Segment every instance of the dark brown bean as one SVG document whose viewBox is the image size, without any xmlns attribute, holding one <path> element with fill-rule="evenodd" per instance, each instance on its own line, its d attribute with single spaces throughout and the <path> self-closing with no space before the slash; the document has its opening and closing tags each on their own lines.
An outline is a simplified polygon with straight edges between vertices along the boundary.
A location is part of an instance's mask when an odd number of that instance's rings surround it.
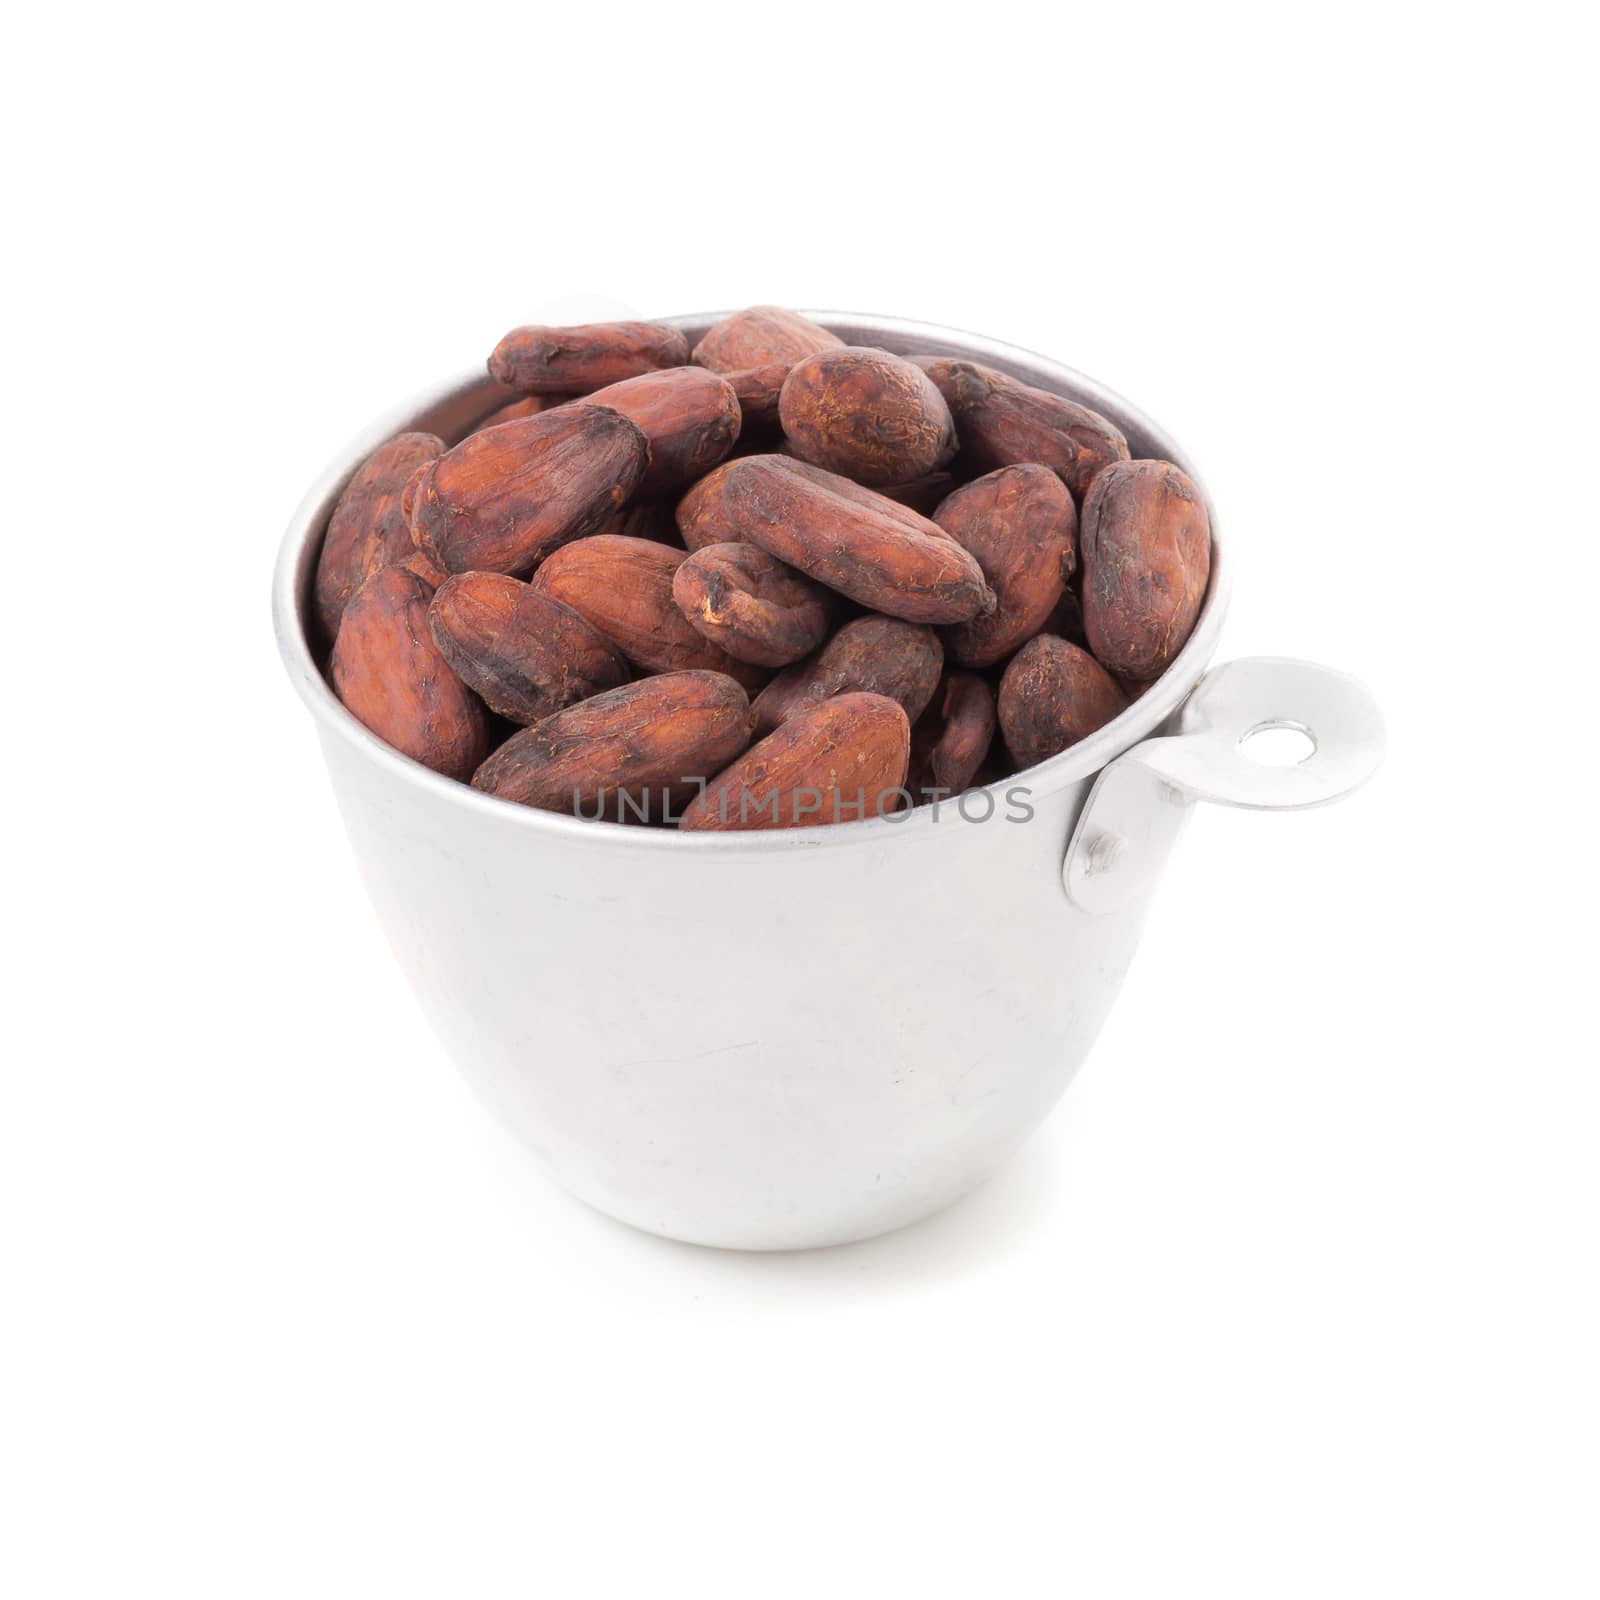
<svg viewBox="0 0 1600 1600">
<path fill-rule="evenodd" d="M 757 729 L 764 734 L 808 707 L 847 692 L 870 692 L 896 700 L 913 722 L 922 715 L 937 688 L 944 663 L 944 653 L 937 634 L 931 628 L 883 616 L 865 616 L 845 624 L 817 654 L 779 674 L 754 700 Z"/>
<path fill-rule="evenodd" d="M 647 322 L 616 322 L 562 327 L 524 326 L 505 335 L 487 360 L 491 376 L 518 392 L 543 395 L 580 395 L 641 374 L 684 365 L 690 359 L 685 335 L 665 325 Z"/>
<path fill-rule="evenodd" d="M 1102 727 L 1126 708 L 1127 700 L 1105 669 L 1089 653 L 1053 635 L 1040 634 L 1021 648 L 1005 669 L 998 696 L 998 720 L 1008 748 L 1019 769 L 1029 768 L 1063 751 Z"/>
<path fill-rule="evenodd" d="M 1075 559 L 1076 511 L 1069 491 L 1047 467 L 1029 464 L 999 469 L 954 492 L 935 512 L 935 521 L 974 556 L 999 600 L 995 611 L 943 630 L 944 641 L 954 659 L 968 667 L 984 667 L 1005 659 L 1044 627 L 1059 602 Z"/>
<path fill-rule="evenodd" d="M 700 634 L 738 659 L 768 668 L 788 666 L 817 648 L 828 633 L 833 609 L 828 591 L 756 547 L 744 542 L 705 546 L 679 565 L 672 582 L 672 595 L 682 613 Z"/>
<path fill-rule="evenodd" d="M 429 627 L 445 662 L 497 713 L 524 726 L 576 702 L 624 684 L 630 675 L 626 659 L 582 615 L 562 602 L 506 575 L 468 572 L 451 578 L 438 589 L 429 608 Z"/>
<path fill-rule="evenodd" d="M 1205 595 L 1210 571 L 1210 527 L 1205 505 L 1194 483 L 1174 464 L 1141 459 L 1114 465 L 1097 475 L 1084 506 L 1082 526 L 1084 628 L 1093 653 L 1111 671 L 1139 681 L 1151 681 L 1164 671 L 1189 637 Z"/>
</svg>

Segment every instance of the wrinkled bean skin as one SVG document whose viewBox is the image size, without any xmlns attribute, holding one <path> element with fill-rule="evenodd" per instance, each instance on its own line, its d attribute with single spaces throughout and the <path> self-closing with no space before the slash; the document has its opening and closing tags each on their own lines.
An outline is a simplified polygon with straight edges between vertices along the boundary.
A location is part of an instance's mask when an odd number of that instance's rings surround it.
<svg viewBox="0 0 1600 1600">
<path fill-rule="evenodd" d="M 688 364 L 689 352 L 685 336 L 676 329 L 650 322 L 619 322 L 562 327 L 528 326 L 515 329 L 502 339 L 488 359 L 488 370 L 495 379 L 521 394 L 579 396 L 642 374 Z"/>
<path fill-rule="evenodd" d="M 904 620 L 933 623 L 964 621 L 995 608 L 996 601 L 977 562 L 935 525 L 882 496 L 871 496 L 875 504 L 863 503 L 864 491 L 845 480 L 780 456 L 753 456 L 734 461 L 723 470 L 712 499 L 701 505 L 702 518 L 727 530 L 733 540 L 746 539 L 830 588 L 867 607 Z M 680 506 L 680 527 L 688 534 Z"/>
<path fill-rule="evenodd" d="M 999 469 L 954 492 L 936 510 L 934 521 L 976 558 L 999 602 L 991 613 L 945 629 L 942 638 L 954 659 L 966 667 L 984 667 L 1002 661 L 1043 628 L 1063 596 L 1065 576 L 1075 565 L 1077 516 L 1072 497 L 1059 478 L 1046 467 L 1028 464 Z"/>
<path fill-rule="evenodd" d="M 843 693 L 868 692 L 896 700 L 912 722 L 921 716 L 937 689 L 945 658 L 937 633 L 929 627 L 877 615 L 868 615 L 844 624 L 814 657 L 796 664 L 773 679 L 752 703 L 758 732 L 764 734 L 813 705 Z"/>
<path fill-rule="evenodd" d="M 825 329 L 794 312 L 771 306 L 756 306 L 737 313 L 712 326 L 694 348 L 692 361 L 712 371 L 727 374 L 778 365 L 786 371 L 799 361 L 825 350 L 843 348 L 843 341 Z"/>
<path fill-rule="evenodd" d="M 780 462 L 784 472 L 876 515 L 893 518 L 913 533 L 923 536 L 943 536 L 937 524 L 892 496 L 858 485 L 848 479 L 783 454 L 768 453 L 743 457 L 716 468 L 694 485 L 679 502 L 676 514 L 680 536 L 691 551 L 715 543 L 739 542 L 742 536 L 723 499 L 723 489 L 732 470 L 743 462 Z"/>
<path fill-rule="evenodd" d="M 515 579 L 500 574 L 470 573 L 449 578 L 436 592 L 429 609 L 429 626 L 436 644 L 448 665 L 494 712 L 526 726 L 573 703 L 622 685 L 629 679 L 629 666 L 620 652 L 577 611 Z"/>
<path fill-rule="evenodd" d="M 642 376 L 604 387 L 577 404 L 605 405 L 627 417 L 643 432 L 649 444 L 650 462 L 637 492 L 644 497 L 678 492 L 718 464 L 726 456 L 740 435 L 741 407 L 732 383 L 698 367 L 687 366 Z"/>
<path fill-rule="evenodd" d="M 1140 460 L 1110 466 L 1096 477 L 1084 506 L 1082 532 L 1084 629 L 1092 652 L 1110 671 L 1140 682 L 1152 681 L 1166 669 L 1188 638 L 1203 602 L 1209 576 L 1211 543 L 1208 513 L 1196 486 L 1178 467 L 1166 461 Z"/>
<path fill-rule="evenodd" d="M 759 428 L 770 428 L 779 424 L 779 409 L 781 390 L 790 370 L 787 363 L 773 363 L 756 367 L 736 370 L 722 374 L 734 389 L 740 406 L 744 432 Z"/>
<path fill-rule="evenodd" d="M 780 418 L 787 441 L 801 459 L 870 487 L 905 483 L 940 469 L 955 452 L 956 436 L 950 409 L 930 377 L 914 364 L 881 349 L 849 347 L 821 352 L 795 364 L 780 394 Z"/>
<path fill-rule="evenodd" d="M 331 675 L 336 694 L 358 721 L 393 748 L 439 773 L 465 780 L 483 759 L 487 749 L 487 724 L 482 705 L 448 667 L 428 629 L 429 585 L 401 566 L 382 568 L 364 583 L 346 606 L 332 653 Z"/>
<path fill-rule="evenodd" d="M 881 695 L 851 693 L 835 697 L 798 714 L 745 753 L 686 807 L 680 826 L 684 830 L 753 830 L 834 824 L 892 813 L 905 803 L 905 782 L 909 757 L 909 725 L 902 707 Z"/>
<path fill-rule="evenodd" d="M 334 639 L 345 605 L 367 579 L 386 566 L 404 564 L 414 552 L 405 506 L 405 492 L 412 479 L 444 452 L 443 441 L 431 433 L 402 433 L 384 443 L 359 467 L 331 512 L 319 557 L 314 584 L 314 602 L 318 623 L 327 641 Z"/>
<path fill-rule="evenodd" d="M 1048 466 L 1060 476 L 1080 505 L 1095 475 L 1107 464 L 1129 458 L 1127 439 L 1108 419 L 1080 404 L 1024 384 L 996 370 L 975 363 L 944 357 L 914 357 L 945 398 L 954 418 L 961 448 L 959 466 L 970 475 L 987 473 L 1005 465 L 1032 463 Z"/>
<path fill-rule="evenodd" d="M 947 676 L 933 702 L 914 726 L 908 787 L 919 805 L 947 795 L 959 795 L 971 786 L 990 751 L 996 726 L 995 694 L 984 679 L 970 672 L 952 672 Z"/>
<path fill-rule="evenodd" d="M 1126 698 L 1102 665 L 1090 653 L 1052 635 L 1040 634 L 1021 648 L 1008 664 L 999 688 L 997 712 L 1005 743 L 1019 769 L 1029 768 L 1065 750 L 1105 725 L 1127 707 Z"/>
<path fill-rule="evenodd" d="M 416 486 L 411 523 L 414 542 L 440 567 L 448 572 L 489 571 L 524 577 L 552 550 L 590 533 L 628 501 L 643 479 L 650 456 L 645 436 L 634 423 L 609 408 L 589 405 L 558 408 L 471 435 L 428 466 Z"/>
<path fill-rule="evenodd" d="M 614 820 L 636 820 L 643 809 L 651 821 L 672 820 L 703 783 L 726 768 L 748 746 L 751 730 L 748 702 L 742 687 L 722 674 L 706 671 L 682 671 L 655 676 L 591 697 L 547 717 L 514 736 L 483 763 L 472 780 L 475 788 L 533 808 L 594 817 L 600 813 Z"/>
<path fill-rule="evenodd" d="M 695 630 L 739 660 L 767 668 L 785 667 L 815 650 L 827 635 L 833 610 L 828 591 L 751 544 L 731 543 L 704 547 L 679 564 L 672 583 L 673 599 Z"/>
<path fill-rule="evenodd" d="M 613 535 L 596 535 L 566 546 L 549 557 L 533 576 L 532 587 L 571 606 L 637 666 L 655 673 L 702 670 L 724 673 L 750 690 L 766 680 L 764 671 L 736 659 L 695 630 L 672 597 L 674 578 L 687 553 L 649 540 Z"/>
</svg>

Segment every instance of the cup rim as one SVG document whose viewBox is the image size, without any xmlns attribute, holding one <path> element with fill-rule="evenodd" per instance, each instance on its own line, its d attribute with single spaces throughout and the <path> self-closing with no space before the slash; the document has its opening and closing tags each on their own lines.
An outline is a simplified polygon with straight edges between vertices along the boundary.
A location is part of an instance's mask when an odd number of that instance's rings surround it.
<svg viewBox="0 0 1600 1600">
<path fill-rule="evenodd" d="M 940 824 L 931 806 L 892 816 L 788 829 L 681 831 L 578 818 L 515 804 L 435 772 L 387 745 L 343 707 L 317 665 L 307 629 L 312 581 L 327 517 L 356 468 L 385 440 L 442 411 L 481 420 L 507 397 L 481 367 L 428 387 L 370 423 L 339 450 L 313 483 L 288 523 L 275 564 L 272 603 L 274 630 L 284 669 L 325 739 L 331 736 L 404 787 L 477 813 L 487 820 L 582 844 L 636 849 L 752 854 L 882 843 L 890 838 L 935 838 Z M 1186 700 L 1215 651 L 1228 604 L 1232 575 L 1210 496 L 1188 457 L 1166 431 L 1115 392 L 1072 368 L 1026 349 L 966 331 L 929 323 L 863 313 L 807 310 L 800 313 L 854 344 L 877 344 L 904 353 L 927 351 L 977 361 L 1104 413 L 1138 444 L 1137 455 L 1165 458 L 1180 466 L 1199 488 L 1211 519 L 1212 553 L 1207 591 L 1191 635 L 1165 673 L 1113 721 L 1051 759 L 985 786 L 998 800 L 1020 785 L 1037 801 L 1092 777 L 1115 758 L 1159 730 Z M 730 312 L 706 312 L 656 318 L 694 338 Z"/>
</svg>

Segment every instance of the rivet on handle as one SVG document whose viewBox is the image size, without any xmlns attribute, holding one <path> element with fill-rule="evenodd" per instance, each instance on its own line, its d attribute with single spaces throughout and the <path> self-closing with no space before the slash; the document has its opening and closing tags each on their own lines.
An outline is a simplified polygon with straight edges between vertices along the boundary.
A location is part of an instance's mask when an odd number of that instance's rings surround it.
<svg viewBox="0 0 1600 1600">
<path fill-rule="evenodd" d="M 1345 798 L 1370 778 L 1382 761 L 1385 744 L 1383 719 L 1369 691 L 1354 678 L 1313 663 L 1263 656 L 1230 662 L 1208 673 L 1185 704 L 1178 734 L 1146 740 L 1107 766 L 1099 775 L 1074 829 L 1062 866 L 1063 884 L 1072 903 L 1092 915 L 1114 911 L 1152 887 L 1196 800 L 1255 809 L 1303 809 Z"/>
</svg>

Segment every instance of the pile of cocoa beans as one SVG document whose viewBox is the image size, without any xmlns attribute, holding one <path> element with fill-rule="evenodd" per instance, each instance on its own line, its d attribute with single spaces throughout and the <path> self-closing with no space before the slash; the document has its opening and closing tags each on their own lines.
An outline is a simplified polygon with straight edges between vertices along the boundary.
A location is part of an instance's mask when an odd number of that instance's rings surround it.
<svg viewBox="0 0 1600 1600">
<path fill-rule="evenodd" d="M 574 815 L 694 829 L 794 827 L 897 814 L 1035 766 L 1105 725 L 1164 671 L 1190 634 L 1207 587 L 1211 544 L 1206 507 L 1192 482 L 1171 462 L 1132 458 L 1123 433 L 1097 412 L 972 361 L 853 347 L 797 313 L 757 306 L 716 323 L 692 349 L 678 329 L 646 322 L 515 329 L 493 350 L 487 368 L 511 397 L 455 446 L 422 432 L 389 439 L 357 471 L 330 514 L 313 594 L 337 696 L 367 728 L 408 757 L 508 801 Z"/>
</svg>

